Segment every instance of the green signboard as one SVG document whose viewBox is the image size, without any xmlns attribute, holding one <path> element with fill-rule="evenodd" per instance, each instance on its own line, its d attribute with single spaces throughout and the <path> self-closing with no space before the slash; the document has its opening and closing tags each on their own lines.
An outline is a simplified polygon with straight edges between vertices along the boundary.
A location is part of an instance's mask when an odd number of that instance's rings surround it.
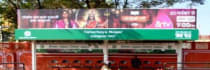
<svg viewBox="0 0 210 70">
<path fill-rule="evenodd" d="M 197 40 L 198 38 L 198 30 L 196 29 L 17 29 L 15 32 L 15 39 L 18 40 Z"/>
</svg>

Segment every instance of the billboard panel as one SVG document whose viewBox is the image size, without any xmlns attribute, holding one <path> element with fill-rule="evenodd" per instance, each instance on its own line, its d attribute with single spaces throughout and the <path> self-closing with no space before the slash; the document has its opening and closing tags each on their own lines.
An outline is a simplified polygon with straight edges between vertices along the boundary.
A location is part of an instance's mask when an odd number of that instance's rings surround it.
<svg viewBox="0 0 210 70">
<path fill-rule="evenodd" d="M 196 9 L 39 9 L 31 10 L 25 9 L 22 9 L 18 10 L 18 29 L 39 28 L 43 29 L 47 28 L 47 29 L 51 28 L 56 29 L 81 28 L 104 28 L 102 29 L 111 28 L 153 28 L 163 29 L 184 28 L 196 28 Z"/>
</svg>

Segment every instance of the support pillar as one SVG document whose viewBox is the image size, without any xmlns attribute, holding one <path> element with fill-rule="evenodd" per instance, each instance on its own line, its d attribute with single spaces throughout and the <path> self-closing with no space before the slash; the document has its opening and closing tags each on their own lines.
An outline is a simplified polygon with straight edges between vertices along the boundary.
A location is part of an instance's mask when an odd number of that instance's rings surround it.
<svg viewBox="0 0 210 70">
<path fill-rule="evenodd" d="M 177 70 L 182 70 L 182 52 L 183 42 L 179 41 L 181 42 L 178 42 L 177 51 L 176 49 L 177 57 Z"/>
<path fill-rule="evenodd" d="M 31 47 L 32 53 L 32 70 L 36 70 L 36 50 L 35 41 L 32 41 L 32 49 Z"/>
<path fill-rule="evenodd" d="M 108 56 L 108 40 L 104 40 L 103 55 L 104 55 L 104 63 L 107 64 L 109 63 Z"/>
</svg>

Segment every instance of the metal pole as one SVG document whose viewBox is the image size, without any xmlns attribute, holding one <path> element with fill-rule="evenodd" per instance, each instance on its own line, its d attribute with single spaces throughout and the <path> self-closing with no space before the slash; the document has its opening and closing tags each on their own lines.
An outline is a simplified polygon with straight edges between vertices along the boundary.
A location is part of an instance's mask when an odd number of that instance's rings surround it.
<svg viewBox="0 0 210 70">
<path fill-rule="evenodd" d="M 3 37 L 2 26 L 0 26 L 1 32 L 1 42 L 3 42 Z"/>
<path fill-rule="evenodd" d="M 15 42 L 15 48 L 16 50 L 19 46 L 19 41 L 17 39 Z M 20 64 L 14 64 L 14 70 L 18 70 L 18 65 Z M 17 53 L 15 52 L 13 52 L 14 57 L 17 57 Z M 14 59 L 14 63 L 18 62 L 17 59 Z"/>
<path fill-rule="evenodd" d="M 31 47 L 32 53 L 32 70 L 36 70 L 36 50 L 35 41 L 32 41 L 32 49 Z"/>
<path fill-rule="evenodd" d="M 104 40 L 104 42 L 103 52 L 104 56 L 104 63 L 107 64 L 109 63 L 108 56 L 108 40 Z"/>
<path fill-rule="evenodd" d="M 176 52 L 177 52 L 177 70 L 182 70 L 182 50 L 183 42 L 181 41 L 179 41 L 178 44 Z"/>
</svg>

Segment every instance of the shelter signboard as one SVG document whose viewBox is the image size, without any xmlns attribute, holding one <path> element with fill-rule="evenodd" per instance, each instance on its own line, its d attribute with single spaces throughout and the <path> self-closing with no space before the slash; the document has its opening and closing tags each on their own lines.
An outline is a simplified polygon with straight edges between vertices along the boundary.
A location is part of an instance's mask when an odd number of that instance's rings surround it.
<svg viewBox="0 0 210 70">
<path fill-rule="evenodd" d="M 18 12 L 18 28 L 15 32 L 15 38 L 18 40 L 198 40 L 198 31 L 196 28 L 196 9 L 38 9 L 33 10 L 23 9 L 19 9 Z"/>
<path fill-rule="evenodd" d="M 15 31 L 15 38 L 19 40 L 194 40 L 198 39 L 198 30 L 196 29 L 19 29 Z"/>
</svg>

